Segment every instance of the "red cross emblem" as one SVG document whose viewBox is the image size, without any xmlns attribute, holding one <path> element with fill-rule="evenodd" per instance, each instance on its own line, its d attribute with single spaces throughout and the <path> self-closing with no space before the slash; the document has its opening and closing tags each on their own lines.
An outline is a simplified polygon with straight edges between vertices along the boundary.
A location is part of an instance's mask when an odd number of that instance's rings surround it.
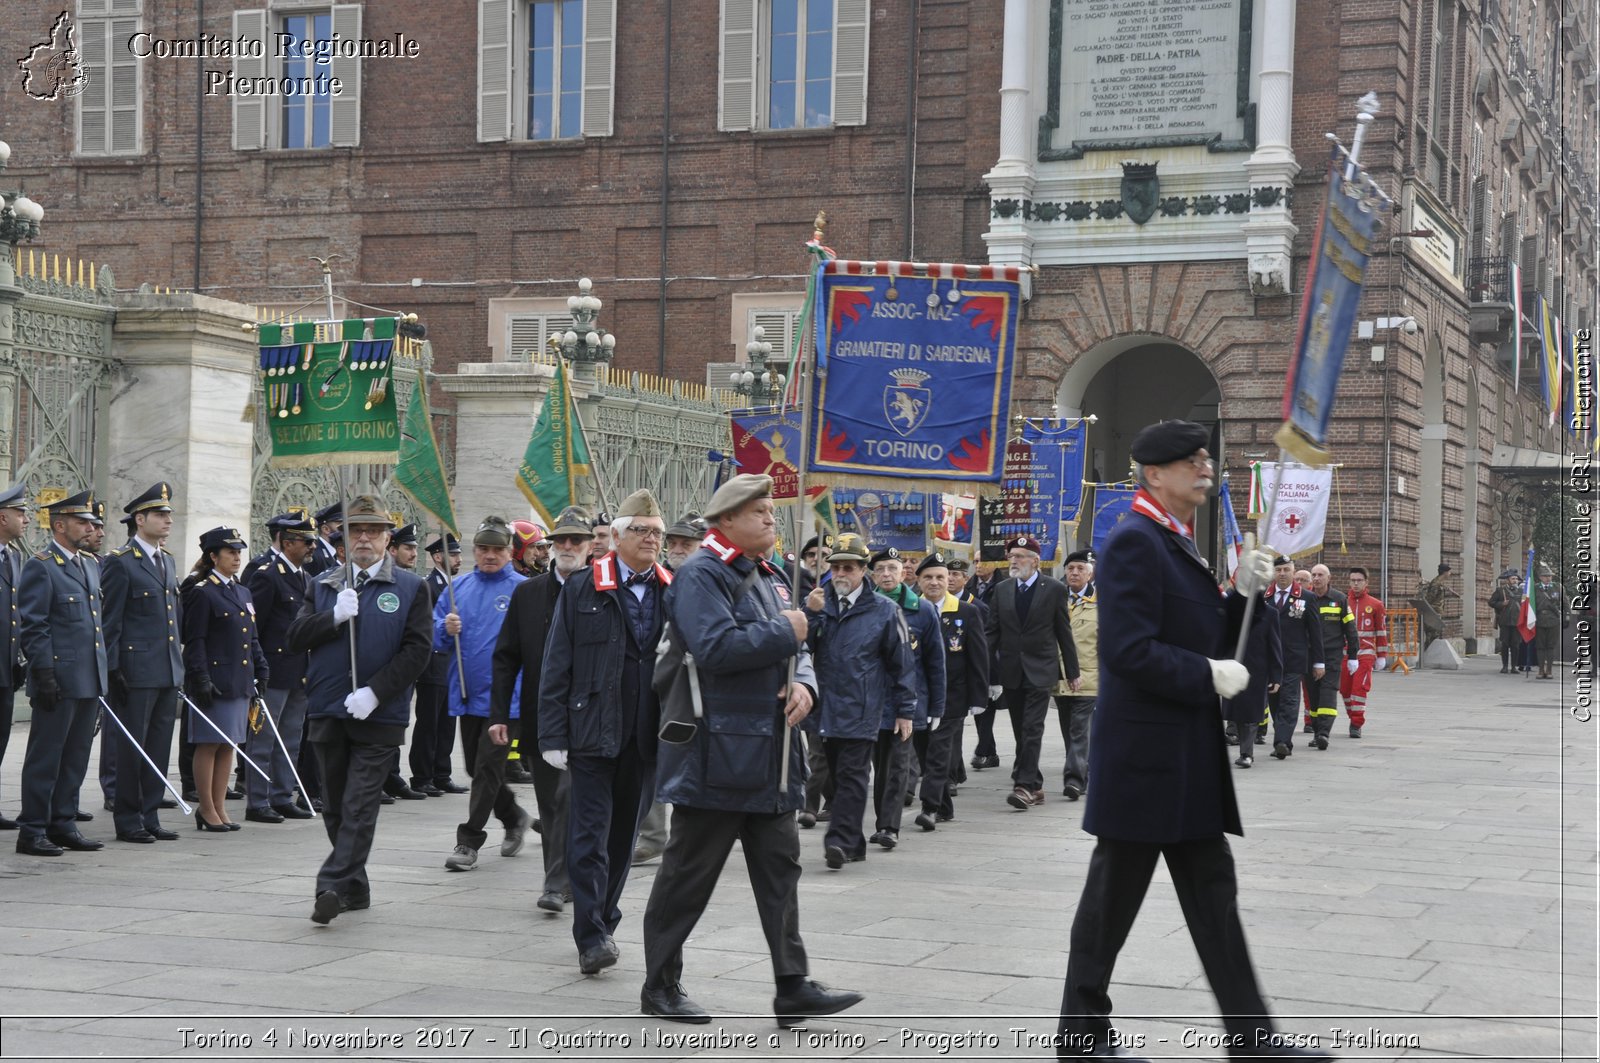
<svg viewBox="0 0 1600 1063">
<path fill-rule="evenodd" d="M 1296 514 L 1290 513 L 1285 518 L 1284 522 L 1288 527 L 1291 532 L 1296 531 L 1298 526 L 1302 521 Z"/>
</svg>

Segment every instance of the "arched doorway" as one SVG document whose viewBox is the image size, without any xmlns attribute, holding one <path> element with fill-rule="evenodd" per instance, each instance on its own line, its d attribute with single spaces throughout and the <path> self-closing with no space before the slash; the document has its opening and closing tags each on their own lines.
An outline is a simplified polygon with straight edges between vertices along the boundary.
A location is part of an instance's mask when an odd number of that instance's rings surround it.
<svg viewBox="0 0 1600 1063">
<path fill-rule="evenodd" d="M 1086 479 L 1109 483 L 1128 479 L 1130 472 L 1129 446 L 1140 428 L 1159 420 L 1186 419 L 1212 428 L 1211 450 L 1218 463 L 1218 476 L 1226 466 L 1225 441 L 1220 412 L 1220 386 L 1206 363 L 1191 350 L 1164 338 L 1134 335 L 1117 337 L 1090 349 L 1077 359 L 1058 386 L 1057 406 L 1062 417 L 1097 416 L 1088 433 Z M 1216 506 L 1209 501 L 1196 516 L 1198 546 L 1208 559 L 1220 559 Z M 1243 482 L 1234 486 L 1235 502 L 1248 487 L 1247 471 Z M 1086 523 L 1079 527 L 1079 542 L 1087 542 L 1091 530 Z"/>
</svg>

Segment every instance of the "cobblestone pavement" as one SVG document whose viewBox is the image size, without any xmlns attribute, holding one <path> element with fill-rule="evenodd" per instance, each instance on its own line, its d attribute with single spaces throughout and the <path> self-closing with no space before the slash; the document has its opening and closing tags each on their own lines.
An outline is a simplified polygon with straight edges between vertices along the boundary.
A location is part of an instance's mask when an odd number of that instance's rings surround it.
<svg viewBox="0 0 1600 1063">
<path fill-rule="evenodd" d="M 497 830 L 474 873 L 444 871 L 465 796 L 385 807 L 371 864 L 374 906 L 319 928 L 309 921 L 313 874 L 327 847 L 320 822 L 251 825 L 231 836 L 185 831 L 179 842 L 41 859 L 18 856 L 0 834 L 0 1058 L 742 1059 L 1049 1058 L 1070 925 L 1093 839 L 1079 830 L 1083 807 L 1051 794 L 1043 807 L 1016 813 L 1005 804 L 1009 770 L 974 771 L 957 800 L 958 821 L 924 835 L 908 822 L 900 847 L 834 874 L 823 869 L 820 830 L 802 831 L 801 926 L 817 979 L 867 992 L 866 1004 L 795 1035 L 774 1028 L 769 961 L 737 854 L 687 950 L 685 988 L 719 1018 L 703 1028 L 660 1024 L 637 1014 L 642 965 L 640 919 L 655 868 L 636 868 L 623 901 L 619 965 L 594 978 L 579 975 L 568 917 L 538 913 L 538 843 L 513 860 L 498 856 Z M 1326 753 L 1300 746 L 1285 763 L 1264 756 L 1236 776 L 1248 837 L 1235 840 L 1244 921 L 1263 986 L 1285 1030 L 1316 1037 L 1347 1059 L 1596 1059 L 1596 726 L 1573 721 L 1559 704 L 1569 685 L 1499 675 L 1495 661 L 1476 657 L 1462 671 L 1381 676 L 1362 740 L 1345 739 L 1343 718 Z M 1168 882 L 1160 870 L 1112 984 L 1120 1028 L 1155 1059 L 1221 1058 L 1215 1007 Z M 5 767 L 0 807 L 14 815 L 21 734 Z M 91 779 L 92 838 L 112 834 Z M 1061 744 L 1052 724 L 1044 757 L 1047 775 L 1061 769 Z"/>
</svg>

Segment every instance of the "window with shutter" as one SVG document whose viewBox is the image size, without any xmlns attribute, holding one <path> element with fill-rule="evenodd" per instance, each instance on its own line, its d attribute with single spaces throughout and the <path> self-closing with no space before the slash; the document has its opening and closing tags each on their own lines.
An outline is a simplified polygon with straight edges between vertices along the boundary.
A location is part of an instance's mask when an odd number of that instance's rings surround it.
<svg viewBox="0 0 1600 1063">
<path fill-rule="evenodd" d="M 330 145 L 338 147 L 354 147 L 359 145 L 360 135 L 362 80 L 362 60 L 358 57 L 333 57 L 331 64 L 332 77 L 338 79 L 342 90 L 330 100 Z M 331 10 L 333 34 L 341 40 L 358 40 L 362 38 L 363 10 L 360 4 L 335 4 Z"/>
<path fill-rule="evenodd" d="M 583 36 L 582 87 L 582 135 L 592 137 L 613 135 L 613 89 L 615 58 L 615 44 L 616 0 L 585 0 Z"/>
<path fill-rule="evenodd" d="M 242 45 L 254 44 L 254 47 L 241 47 L 233 62 L 238 81 L 268 77 L 268 18 L 266 9 L 237 10 L 233 16 L 233 36 Z M 233 146 L 235 150 L 261 150 L 267 146 L 268 97 L 235 93 L 232 97 L 233 120 Z"/>
<path fill-rule="evenodd" d="M 511 92 L 513 61 L 512 53 L 514 0 L 479 0 L 478 51 L 478 125 L 477 138 L 480 143 L 509 140 L 511 133 Z"/>
<path fill-rule="evenodd" d="M 572 319 L 569 314 L 557 313 L 531 314 L 511 314 L 506 317 L 506 343 L 504 349 L 504 358 L 508 361 L 524 362 L 532 360 L 535 352 L 547 352 L 549 338 L 558 331 L 564 331 L 571 326 Z"/>
<path fill-rule="evenodd" d="M 799 330 L 800 314 L 798 310 L 775 308 L 755 308 L 748 311 L 747 342 L 755 341 L 755 329 L 760 326 L 763 330 L 763 341 L 772 345 L 772 360 L 781 364 L 790 361 L 794 348 L 794 341 Z"/>
<path fill-rule="evenodd" d="M 865 123 L 869 9 L 868 0 L 722 0 L 719 128 L 724 130 L 824 128 Z"/>
<path fill-rule="evenodd" d="M 131 17 L 80 18 L 74 27 L 82 70 L 87 79 L 77 98 L 77 152 L 83 155 L 138 154 L 142 141 L 142 61 L 129 50 L 129 42 L 140 26 L 138 0 L 98 0 L 80 7 L 80 14 L 126 15 Z"/>
</svg>

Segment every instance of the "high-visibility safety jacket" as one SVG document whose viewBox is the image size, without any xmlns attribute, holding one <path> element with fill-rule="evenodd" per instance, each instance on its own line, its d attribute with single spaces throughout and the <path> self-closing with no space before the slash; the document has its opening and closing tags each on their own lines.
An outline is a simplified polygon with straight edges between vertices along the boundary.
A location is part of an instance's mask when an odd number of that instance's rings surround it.
<svg viewBox="0 0 1600 1063">
<path fill-rule="evenodd" d="M 1343 594 L 1331 588 L 1325 594 L 1317 595 L 1312 591 L 1316 609 L 1320 617 L 1324 643 L 1324 660 L 1330 672 L 1343 655 L 1354 659 L 1358 654 L 1359 646 L 1354 617 Z"/>
</svg>

